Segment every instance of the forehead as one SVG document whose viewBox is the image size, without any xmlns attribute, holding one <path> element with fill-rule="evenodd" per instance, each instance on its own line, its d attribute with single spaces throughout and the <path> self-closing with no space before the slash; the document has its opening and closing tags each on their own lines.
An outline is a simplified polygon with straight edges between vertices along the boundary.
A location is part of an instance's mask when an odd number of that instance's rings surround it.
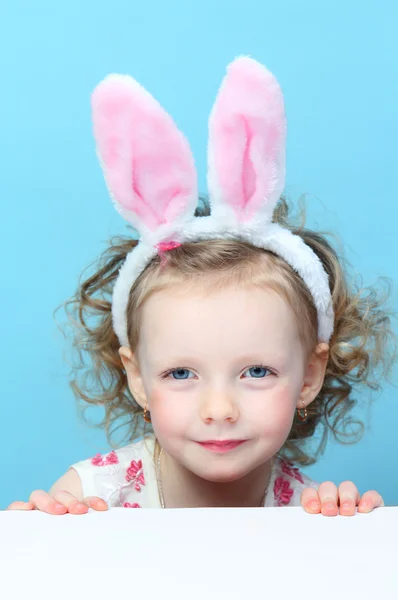
<svg viewBox="0 0 398 600">
<path fill-rule="evenodd" d="M 227 286 L 220 289 L 198 286 L 188 287 L 172 287 L 155 293 L 146 301 L 142 308 L 139 345 L 153 351 L 165 349 L 191 354 L 211 351 L 233 353 L 235 349 L 240 352 L 249 352 L 261 345 L 269 348 L 288 349 L 298 342 L 299 336 L 295 315 L 286 301 L 277 293 L 271 289 L 252 286 Z"/>
</svg>

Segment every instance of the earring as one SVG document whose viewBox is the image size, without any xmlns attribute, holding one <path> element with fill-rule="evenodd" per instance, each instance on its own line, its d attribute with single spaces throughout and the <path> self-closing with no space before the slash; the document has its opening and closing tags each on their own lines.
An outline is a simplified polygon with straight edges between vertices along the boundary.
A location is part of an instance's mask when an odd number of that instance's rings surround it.
<svg viewBox="0 0 398 600">
<path fill-rule="evenodd" d="M 308 414 L 306 406 L 304 400 L 303 403 L 304 408 L 302 409 L 297 409 L 297 414 L 299 419 L 302 423 L 306 423 L 308 420 Z"/>
<path fill-rule="evenodd" d="M 143 418 L 146 423 L 151 423 L 151 418 L 150 411 L 149 411 L 146 406 L 143 413 Z"/>
</svg>

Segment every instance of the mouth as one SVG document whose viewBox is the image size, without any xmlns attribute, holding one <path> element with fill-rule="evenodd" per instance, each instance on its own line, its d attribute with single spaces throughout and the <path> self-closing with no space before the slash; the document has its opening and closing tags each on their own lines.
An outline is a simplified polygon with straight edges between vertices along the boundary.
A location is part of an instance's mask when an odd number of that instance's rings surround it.
<svg viewBox="0 0 398 600">
<path fill-rule="evenodd" d="M 226 453 L 233 450 L 246 442 L 246 440 L 209 440 L 202 442 L 197 442 L 200 446 L 211 452 L 218 453 Z"/>
</svg>

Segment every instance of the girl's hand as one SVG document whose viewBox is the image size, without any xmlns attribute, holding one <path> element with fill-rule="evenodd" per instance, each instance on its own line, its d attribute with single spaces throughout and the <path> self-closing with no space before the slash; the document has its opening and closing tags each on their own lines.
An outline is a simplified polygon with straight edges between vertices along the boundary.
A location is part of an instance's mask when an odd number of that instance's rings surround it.
<svg viewBox="0 0 398 600">
<path fill-rule="evenodd" d="M 59 515 L 68 513 L 75 514 L 84 514 L 88 512 L 89 508 L 99 511 L 107 510 L 108 507 L 105 501 L 98 497 L 86 497 L 81 501 L 69 492 L 61 490 L 54 494 L 53 496 L 44 491 L 37 490 L 32 493 L 28 502 L 13 502 L 8 508 L 8 510 L 39 510 L 54 515 Z"/>
<path fill-rule="evenodd" d="M 8 510 L 37 510 L 56 515 L 60 515 L 68 513 L 73 514 L 86 514 L 90 508 L 97 511 L 106 511 L 108 507 L 105 501 L 98 497 L 84 497 L 81 480 L 75 469 L 71 468 L 52 486 L 49 493 L 39 490 L 34 491 L 31 495 L 28 502 L 13 502 L 8 508 Z"/>
<path fill-rule="evenodd" d="M 379 493 L 375 491 L 368 491 L 361 498 L 355 485 L 351 481 L 346 481 L 337 488 L 332 482 L 325 482 L 320 485 L 318 490 L 311 488 L 307 488 L 302 492 L 301 501 L 302 506 L 307 513 L 314 514 L 321 514 L 325 516 L 335 516 L 339 514 L 346 516 L 353 516 L 357 509 L 359 513 L 369 513 L 375 508 L 384 506 L 383 500 Z"/>
</svg>

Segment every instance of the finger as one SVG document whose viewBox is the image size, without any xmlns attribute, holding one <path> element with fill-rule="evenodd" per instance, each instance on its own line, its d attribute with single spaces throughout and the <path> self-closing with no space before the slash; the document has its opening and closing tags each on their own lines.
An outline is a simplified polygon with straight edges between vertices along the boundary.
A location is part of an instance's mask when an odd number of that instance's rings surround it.
<svg viewBox="0 0 398 600">
<path fill-rule="evenodd" d="M 313 488 L 305 488 L 301 495 L 301 504 L 303 508 L 307 513 L 312 514 L 319 514 L 321 510 L 321 504 L 317 490 Z"/>
<path fill-rule="evenodd" d="M 325 516 L 334 516 L 338 515 L 338 491 L 336 486 L 331 482 L 324 482 L 319 486 L 318 493 L 320 499 L 321 505 L 321 513 Z"/>
<path fill-rule="evenodd" d="M 88 506 L 84 502 L 79 500 L 69 492 L 64 490 L 60 490 L 54 494 L 54 500 L 59 503 L 65 507 L 67 512 L 71 514 L 84 514 L 88 512 Z"/>
<path fill-rule="evenodd" d="M 367 491 L 362 497 L 359 503 L 358 508 L 358 512 L 363 513 L 367 513 L 371 512 L 374 508 L 383 507 L 384 503 L 383 499 L 379 493 L 375 491 Z"/>
<path fill-rule="evenodd" d="M 86 497 L 84 500 L 84 504 L 88 507 L 94 510 L 99 511 L 104 511 L 108 510 L 108 506 L 106 502 L 102 499 L 98 497 Z"/>
<path fill-rule="evenodd" d="M 41 490 L 36 490 L 30 495 L 29 502 L 33 504 L 35 509 L 42 511 L 47 513 L 56 515 L 65 514 L 67 511 L 66 507 L 61 503 L 56 500 L 46 492 Z"/>
<path fill-rule="evenodd" d="M 27 511 L 36 509 L 32 502 L 16 501 L 15 501 L 8 506 L 7 510 L 22 510 Z"/>
<path fill-rule="evenodd" d="M 339 500 L 340 508 L 340 514 L 344 516 L 351 516 L 355 515 L 357 506 L 360 498 L 358 490 L 353 482 L 347 481 L 340 484 L 338 491 Z"/>
</svg>

